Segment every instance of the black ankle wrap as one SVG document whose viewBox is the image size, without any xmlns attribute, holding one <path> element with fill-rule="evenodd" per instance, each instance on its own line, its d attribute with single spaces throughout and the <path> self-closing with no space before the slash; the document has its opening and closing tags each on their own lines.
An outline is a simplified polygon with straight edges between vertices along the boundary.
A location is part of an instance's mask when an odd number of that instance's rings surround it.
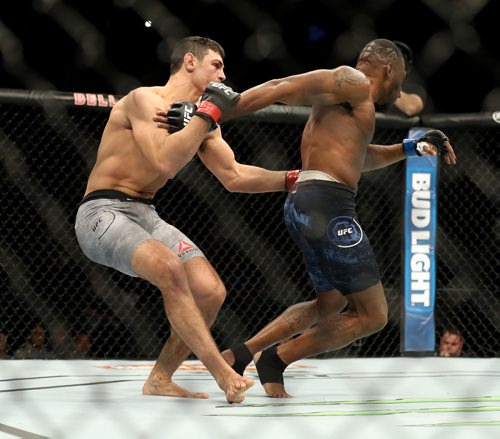
<svg viewBox="0 0 500 439">
<path fill-rule="evenodd" d="M 277 354 L 277 346 L 273 346 L 263 351 L 258 361 L 257 360 L 256 366 L 261 384 L 270 383 L 278 383 L 283 384 L 283 373 L 287 366 Z"/>
<path fill-rule="evenodd" d="M 243 375 L 246 368 L 249 363 L 254 359 L 252 354 L 244 343 L 240 343 L 229 348 L 233 353 L 235 361 L 232 367 L 234 371 L 241 375 Z"/>
</svg>

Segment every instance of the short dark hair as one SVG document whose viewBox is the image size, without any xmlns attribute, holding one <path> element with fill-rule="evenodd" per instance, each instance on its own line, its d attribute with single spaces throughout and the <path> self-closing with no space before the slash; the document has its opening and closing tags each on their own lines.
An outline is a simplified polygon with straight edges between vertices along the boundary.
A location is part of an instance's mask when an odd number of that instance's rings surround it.
<svg viewBox="0 0 500 439">
<path fill-rule="evenodd" d="M 207 37 L 191 36 L 183 39 L 176 43 L 172 52 L 170 60 L 170 74 L 174 74 L 181 68 L 185 53 L 192 53 L 196 58 L 201 60 L 207 53 L 210 50 L 220 54 L 223 59 L 225 56 L 225 52 L 221 45 Z"/>
<path fill-rule="evenodd" d="M 405 68 L 406 72 L 410 72 L 412 70 L 413 66 L 413 53 L 411 48 L 406 44 L 400 41 L 394 40 L 394 44 L 398 47 L 402 54 L 405 62 Z"/>
<path fill-rule="evenodd" d="M 397 59 L 404 59 L 402 52 L 394 42 L 386 39 L 375 39 L 366 44 L 359 54 L 357 62 L 360 63 L 371 63 L 375 61 L 385 64 Z"/>
<path fill-rule="evenodd" d="M 464 339 L 463 336 L 461 332 L 458 328 L 454 326 L 452 326 L 444 328 L 441 334 L 442 337 L 445 333 L 449 333 L 451 335 L 455 335 L 459 337 L 462 341 Z"/>
</svg>

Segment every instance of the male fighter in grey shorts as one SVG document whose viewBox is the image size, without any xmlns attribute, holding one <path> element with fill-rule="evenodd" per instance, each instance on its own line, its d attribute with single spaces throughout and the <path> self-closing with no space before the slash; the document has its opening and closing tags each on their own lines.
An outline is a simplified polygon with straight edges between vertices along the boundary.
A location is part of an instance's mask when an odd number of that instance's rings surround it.
<svg viewBox="0 0 500 439">
<path fill-rule="evenodd" d="M 113 107 L 99 146 L 96 163 L 90 175 L 84 197 L 76 218 L 76 234 L 83 251 L 93 261 L 116 269 L 131 276 L 138 276 L 157 286 L 162 294 L 166 313 L 171 326 L 171 333 L 143 388 L 143 394 L 184 397 L 206 398 L 207 394 L 190 392 L 171 381 L 173 373 L 192 350 L 212 374 L 230 402 L 242 402 L 245 391 L 254 384 L 252 379 L 237 374 L 221 356 L 209 331 L 225 298 L 226 291 L 220 278 L 196 245 L 179 231 L 159 218 L 152 203 L 155 193 L 171 179 L 196 155 L 228 190 L 239 192 L 264 192 L 285 190 L 286 171 L 273 171 L 237 163 L 232 150 L 223 139 L 217 122 L 221 116 L 240 96 L 221 83 L 225 79 L 222 47 L 214 41 L 204 37 L 187 37 L 176 45 L 171 56 L 170 77 L 164 86 L 138 88 L 130 92 Z M 155 123 L 158 112 L 166 110 L 176 101 L 185 101 L 178 116 L 183 123 L 188 106 L 192 110 L 202 94 L 201 101 L 184 129 L 172 134 Z"/>
<path fill-rule="evenodd" d="M 195 256 L 204 257 L 202 251 L 185 235 L 176 228 L 162 220 L 157 213 L 152 200 L 131 196 L 115 190 L 97 190 L 87 195 L 82 201 L 79 208 L 75 228 L 80 246 L 87 257 L 97 263 L 114 268 L 130 276 L 137 277 L 131 266 L 132 257 L 136 249 L 147 240 L 153 239 L 163 243 L 184 262 Z"/>
</svg>

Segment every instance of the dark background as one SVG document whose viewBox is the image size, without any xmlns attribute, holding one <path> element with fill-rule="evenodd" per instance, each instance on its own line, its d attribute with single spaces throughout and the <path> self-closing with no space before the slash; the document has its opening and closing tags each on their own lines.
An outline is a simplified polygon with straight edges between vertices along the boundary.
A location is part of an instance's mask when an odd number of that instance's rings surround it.
<svg viewBox="0 0 500 439">
<path fill-rule="evenodd" d="M 381 37 L 404 41 L 413 48 L 415 55 L 415 69 L 413 77 L 426 87 L 429 95 L 425 112 L 463 113 L 500 110 L 500 65 L 496 27 L 498 23 L 498 3 L 491 0 L 373 0 L 369 1 L 343 0 L 336 1 L 318 0 L 199 0 L 195 1 L 123 0 L 82 1 L 74 0 L 20 0 L 0 2 L 0 88 L 39 89 L 122 94 L 139 85 L 160 85 L 166 82 L 172 45 L 181 38 L 190 35 L 201 35 L 213 38 L 225 48 L 227 82 L 239 91 L 269 79 L 321 68 L 331 68 L 341 64 L 352 64 L 361 47 L 369 40 Z M 144 25 L 149 19 L 152 23 L 151 28 Z"/>
</svg>

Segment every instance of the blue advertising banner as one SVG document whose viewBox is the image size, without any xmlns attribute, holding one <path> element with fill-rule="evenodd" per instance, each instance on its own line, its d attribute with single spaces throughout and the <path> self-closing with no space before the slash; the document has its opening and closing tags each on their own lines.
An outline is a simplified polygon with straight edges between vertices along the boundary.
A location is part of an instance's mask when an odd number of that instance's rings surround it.
<svg viewBox="0 0 500 439">
<path fill-rule="evenodd" d="M 433 352 L 435 348 L 435 328 L 434 315 L 436 272 L 435 252 L 437 205 L 437 157 L 407 157 L 406 164 L 405 230 L 404 255 L 404 324 L 402 352 Z M 421 137 L 427 129 L 412 129 L 409 134 L 410 138 Z"/>
</svg>

